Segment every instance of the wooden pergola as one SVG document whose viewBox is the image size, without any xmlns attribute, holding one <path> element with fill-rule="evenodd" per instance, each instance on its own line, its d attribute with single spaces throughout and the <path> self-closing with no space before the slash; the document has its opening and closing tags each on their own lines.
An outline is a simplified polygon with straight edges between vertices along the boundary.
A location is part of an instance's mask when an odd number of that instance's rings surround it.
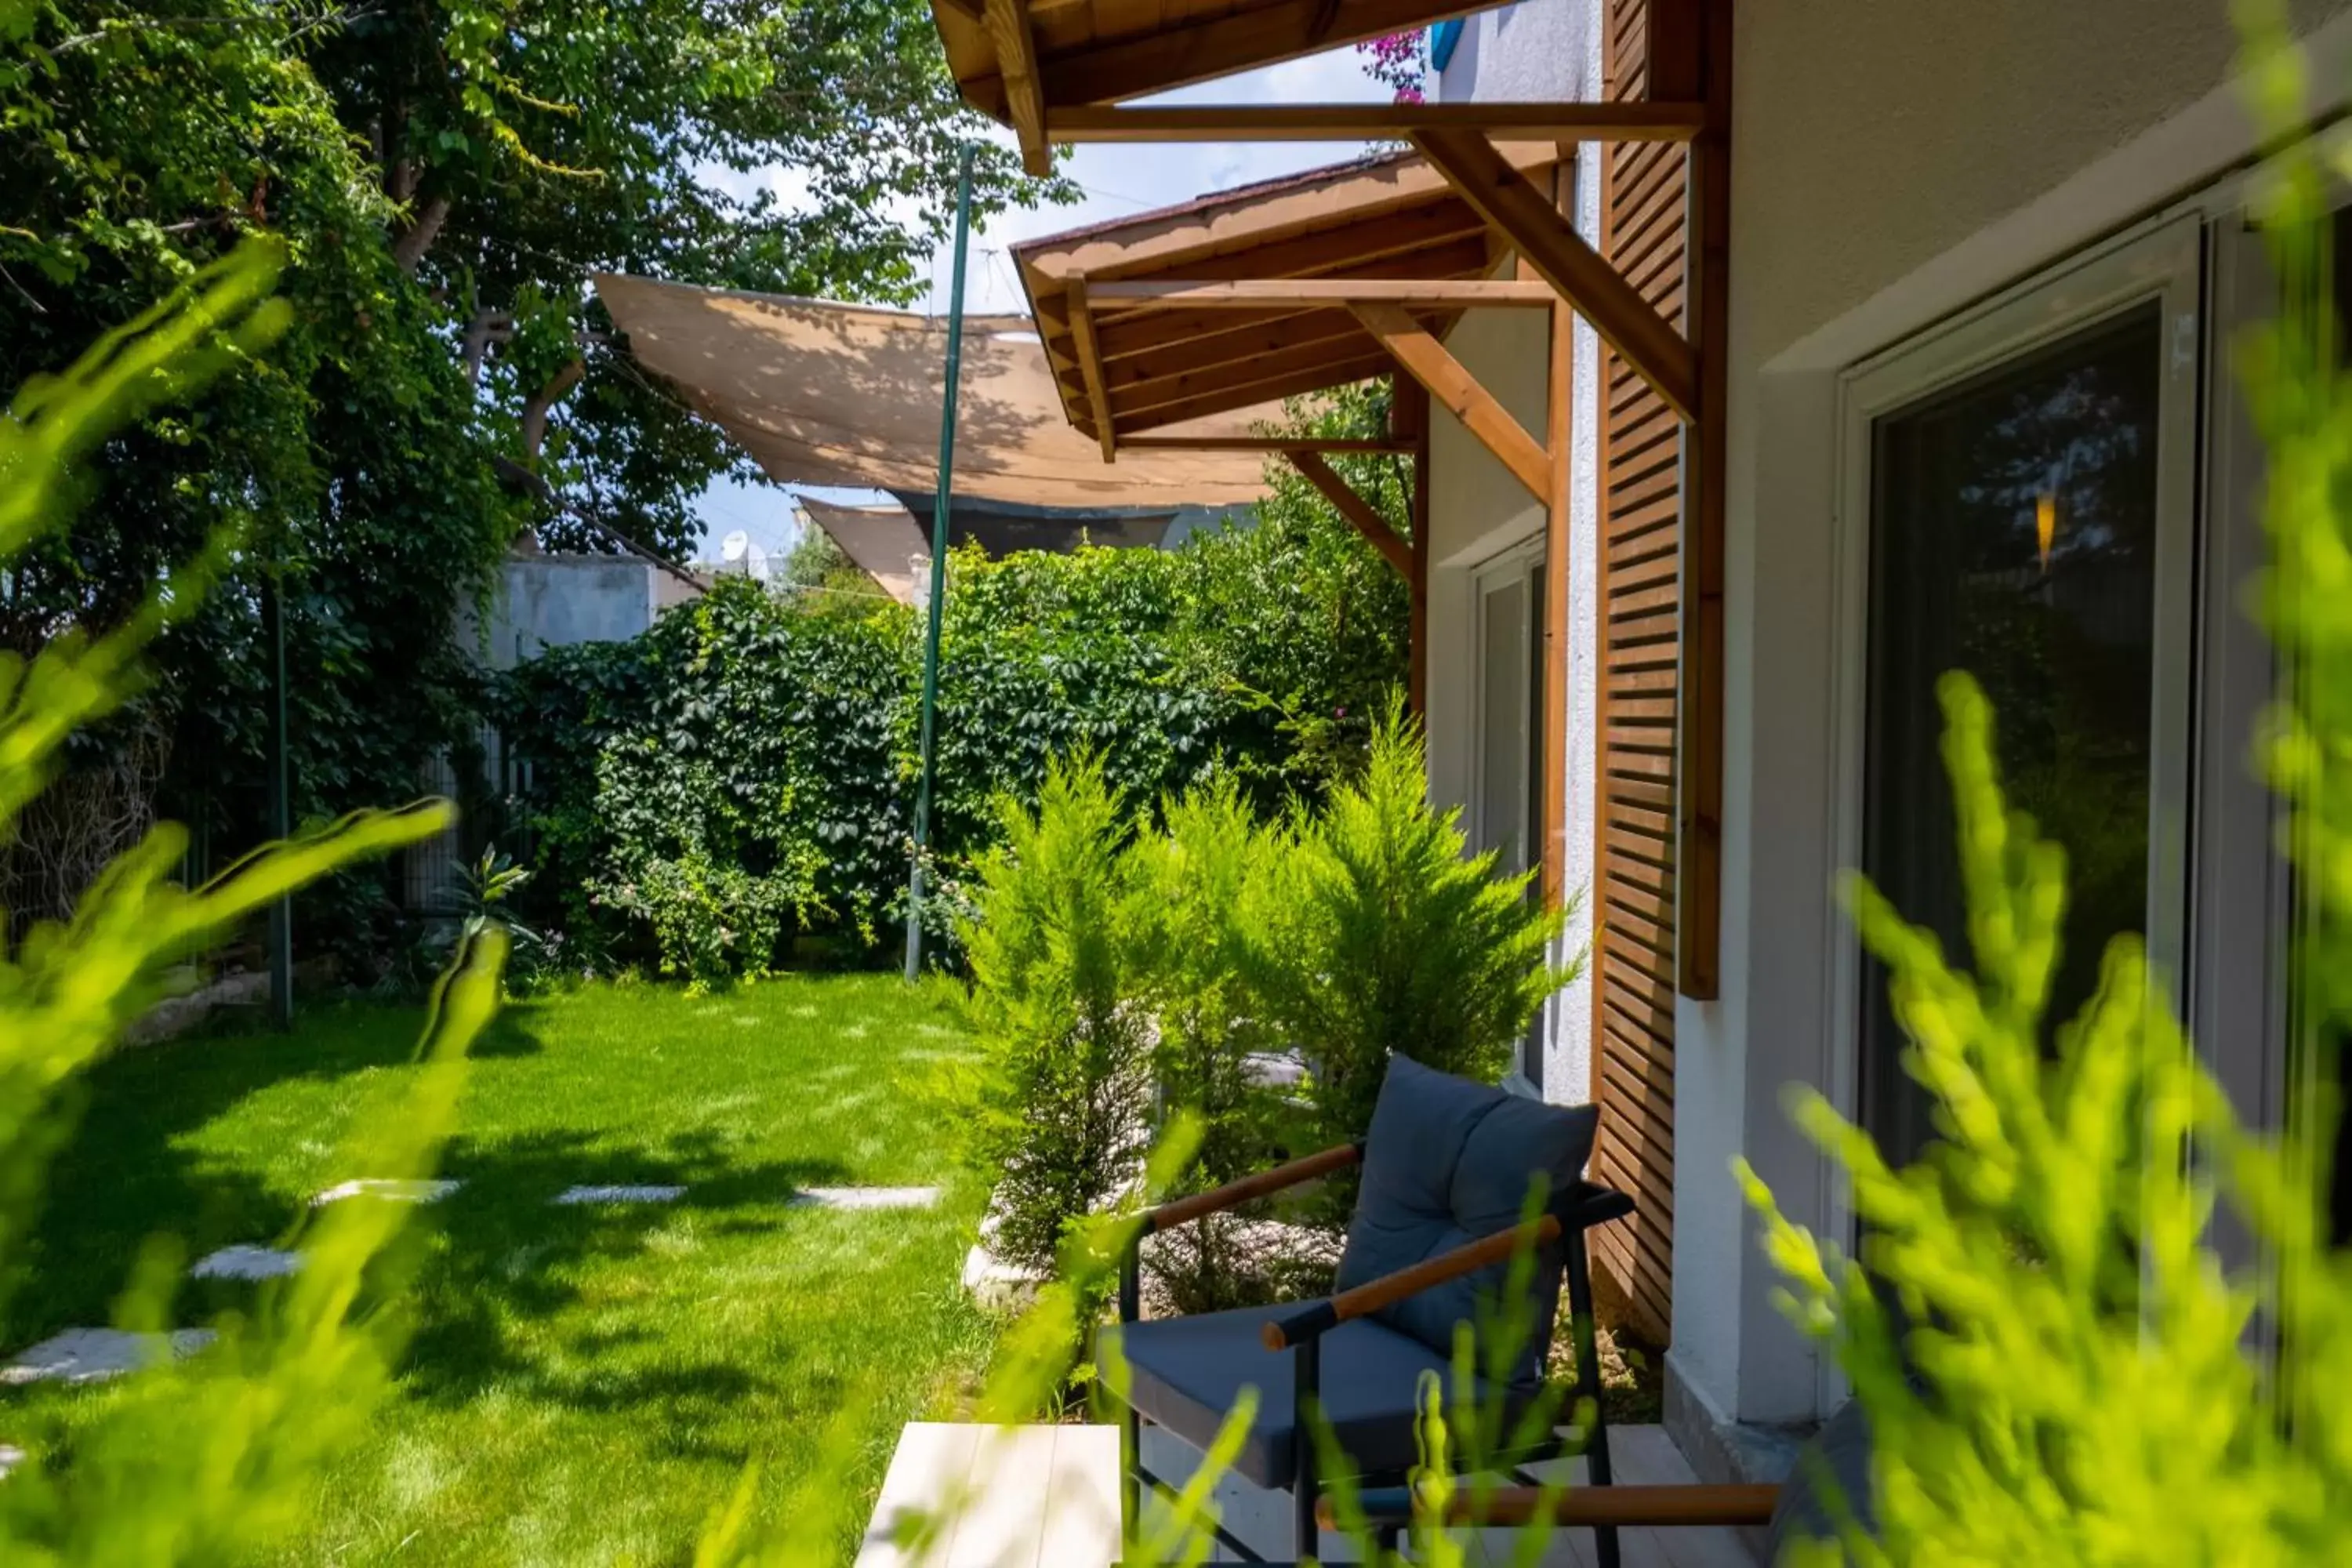
<svg viewBox="0 0 2352 1568">
<path fill-rule="evenodd" d="M 1056 142 L 1402 140 L 1414 154 L 1318 173 L 1022 247 L 1023 270 L 1070 420 L 1098 442 L 1105 459 L 1165 441 L 1156 427 L 1194 415 L 1393 373 L 1399 415 L 1392 440 L 1426 457 L 1428 398 L 1440 400 L 1548 510 L 1544 679 L 1559 693 L 1567 674 L 1569 327 L 1580 316 L 1602 340 L 1599 779 L 1594 886 L 1595 1099 L 1614 1102 L 1636 1152 L 1623 1183 L 1652 1216 L 1671 1216 L 1672 1040 L 1675 994 L 1706 1001 L 1717 994 L 1724 662 L 1724 496 L 1731 40 L 1729 0 L 1607 0 L 1603 101 L 1355 105 L 1136 104 L 1126 101 L 1485 8 L 1408 0 L 931 0 L 951 69 L 967 101 L 1013 128 L 1029 168 L 1043 174 Z M 1549 311 L 1552 347 L 1547 429 L 1525 430 L 1444 345 L 1451 323 L 1473 307 Z M 1424 638 L 1426 479 L 1418 481 L 1411 537 L 1401 541 L 1313 452 L 1288 457 L 1414 585 L 1415 676 Z M 1544 889 L 1559 898 L 1566 740 L 1564 702 L 1546 700 Z M 1578 233 L 1564 198 L 1573 147 L 1600 143 L 1604 217 L 1597 244 Z M 1648 1275 L 1645 1318 L 1661 1324 L 1670 1256 L 1664 1226 L 1618 1271 Z"/>
<path fill-rule="evenodd" d="M 1198 446 L 1201 437 L 1153 434 L 1171 426 L 1398 373 L 1389 437 L 1338 443 L 1265 435 L 1259 444 L 1284 456 L 1411 585 L 1412 700 L 1421 706 L 1426 663 L 1426 459 L 1430 398 L 1451 409 L 1540 504 L 1555 509 L 1565 500 L 1566 431 L 1529 432 L 1446 348 L 1444 337 L 1467 309 L 1557 312 L 1558 294 L 1540 279 L 1497 277 L 1509 250 L 1483 215 L 1425 156 L 1403 153 L 1294 175 L 1015 247 L 1015 258 L 1070 423 L 1097 440 L 1107 462 L 1134 449 Z M 1413 455 L 1413 525 L 1402 536 L 1326 458 L 1333 447 Z M 1508 142 L 1496 153 L 1514 176 L 1552 182 L 1563 164 L 1557 142 Z M 1547 835 L 1542 877 L 1548 897 L 1559 898 L 1563 861 L 1557 835 Z M 1546 787 L 1565 790 L 1559 766 L 1551 767 Z"/>
</svg>

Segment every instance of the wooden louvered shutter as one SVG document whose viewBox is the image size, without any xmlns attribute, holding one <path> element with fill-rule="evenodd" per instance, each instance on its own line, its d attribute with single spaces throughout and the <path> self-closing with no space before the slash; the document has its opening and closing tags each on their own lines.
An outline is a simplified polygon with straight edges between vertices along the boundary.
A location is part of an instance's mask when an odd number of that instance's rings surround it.
<svg viewBox="0 0 2352 1568">
<path fill-rule="evenodd" d="M 1597 1178 L 1635 1197 L 1635 1218 L 1592 1233 L 1596 1262 L 1630 1310 L 1634 1327 L 1664 1342 L 1671 1321 L 1675 931 L 1675 779 L 1683 426 L 1672 409 L 1615 353 L 1602 350 L 1601 430 L 1598 808 L 1596 812 L 1593 1096 L 1604 1110 L 1594 1164 Z M 1671 323 L 1684 324 L 1686 179 L 1684 149 L 1672 143 L 1610 144 L 1602 153 L 1602 252 Z M 1648 0 L 1611 0 L 1606 29 L 1605 90 L 1612 100 L 1647 97 Z"/>
</svg>

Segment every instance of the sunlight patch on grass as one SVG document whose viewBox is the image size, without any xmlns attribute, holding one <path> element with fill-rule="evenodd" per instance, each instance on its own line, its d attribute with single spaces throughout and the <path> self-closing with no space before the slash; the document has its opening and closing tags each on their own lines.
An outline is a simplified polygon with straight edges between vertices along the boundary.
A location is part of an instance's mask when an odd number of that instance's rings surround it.
<svg viewBox="0 0 2352 1568">
<path fill-rule="evenodd" d="M 986 1363 L 995 1329 L 954 1286 L 985 1194 L 955 1173 L 939 1143 L 939 1107 L 906 1091 L 930 1069 L 907 1044 L 961 1039 L 954 987 L 906 988 L 893 976 L 784 976 L 704 1004 L 656 985 L 597 986 L 510 1005 L 478 1051 L 445 1171 L 466 1184 L 415 1216 L 429 1238 L 417 1289 L 418 1331 L 397 1399 L 326 1488 L 319 1533 L 285 1563 L 677 1563 L 751 1459 L 761 1465 L 755 1512 L 775 1520 L 845 1401 L 877 1401 L 855 1438 L 865 1500 L 849 1500 L 835 1563 L 847 1563 L 899 1425 L 950 1403 Z M 127 1054 L 102 1069 L 35 1246 L 37 1283 L 5 1302 L 5 1352 L 77 1322 L 103 1322 L 144 1237 L 176 1231 L 191 1256 L 284 1237 L 313 1194 L 360 1173 L 336 1168 L 337 1152 L 374 1094 L 412 1072 L 415 1011 L 357 1005 L 309 1011 L 292 1036 L 218 1037 Z M 10 1438 L 52 1451 L 121 1389 L 11 1394 L 0 1413 Z M 810 1187 L 909 1187 L 946 1184 L 937 1207 L 874 1213 L 793 1206 L 792 1194 Z M 551 1197 L 576 1185 L 684 1185 L 674 1205 L 553 1205 Z M 256 1285 L 193 1280 L 176 1309 L 184 1325 L 250 1306 Z"/>
</svg>

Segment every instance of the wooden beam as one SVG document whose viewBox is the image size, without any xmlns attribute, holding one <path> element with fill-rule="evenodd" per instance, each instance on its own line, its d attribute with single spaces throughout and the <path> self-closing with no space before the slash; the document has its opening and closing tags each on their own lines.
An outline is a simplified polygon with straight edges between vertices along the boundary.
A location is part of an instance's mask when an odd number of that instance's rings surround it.
<svg viewBox="0 0 2352 1568">
<path fill-rule="evenodd" d="M 1528 1487 L 1504 1488 L 1482 1494 L 1467 1487 L 1454 1495 L 1447 1510 L 1446 1522 L 1465 1525 L 1521 1528 L 1539 1523 L 1561 1529 L 1608 1525 L 1651 1528 L 1761 1526 L 1769 1524 L 1778 1506 L 1780 1488 L 1770 1484 L 1685 1484 L 1580 1486 L 1560 1493 Z M 1324 1529 L 1339 1529 L 1331 1499 L 1318 1498 L 1316 1515 Z"/>
<path fill-rule="evenodd" d="M 1279 453 L 1370 454 L 1410 455 L 1417 444 L 1411 439 L 1328 437 L 1140 436 L 1121 438 L 1120 447 L 1131 450 L 1152 449 Z"/>
<path fill-rule="evenodd" d="M 1163 28 L 1107 44 L 1092 44 L 1055 53 L 1044 63 L 1042 78 L 1046 103 L 1054 105 L 1106 104 L 1421 26 L 1429 21 L 1429 0 L 1277 0 L 1190 26 Z M 996 101 L 1002 90 L 992 79 L 977 78 L 964 84 L 965 95 L 979 105 Z M 1484 10 L 1501 0 L 1486 0 L 1465 9 Z"/>
<path fill-rule="evenodd" d="M 1293 448 L 1285 454 L 1291 464 L 1388 562 L 1410 585 L 1415 572 L 1410 546 L 1366 500 L 1318 453 Z"/>
<path fill-rule="evenodd" d="M 1062 267 L 1059 258 L 1035 270 L 1045 284 L 1036 291 L 1048 293 L 1062 272 L 1083 269 L 1097 284 L 1172 272 L 1196 281 L 1284 279 L 1344 273 L 1353 276 L 1379 276 L 1363 270 L 1368 265 L 1412 253 L 1441 253 L 1487 235 L 1485 220 L 1445 186 L 1417 205 L 1379 210 L 1338 225 L 1292 236 L 1246 239 L 1238 248 L 1212 253 L 1202 250 L 1173 257 L 1154 254 L 1121 260 L 1108 245 L 1081 247 L 1086 252 L 1108 251 L 1111 257 L 1079 268 Z M 1433 268 L 1401 276 L 1445 277 L 1451 272 Z"/>
<path fill-rule="evenodd" d="M 1430 530 L 1429 396 L 1425 388 L 1409 375 L 1395 375 L 1391 390 L 1392 427 L 1410 433 L 1413 447 L 1411 538 L 1412 571 L 1409 579 L 1410 599 L 1408 631 L 1408 700 L 1414 713 L 1426 721 L 1428 648 L 1427 617 L 1432 547 Z"/>
<path fill-rule="evenodd" d="M 1058 104 L 1046 110 L 1046 130 L 1052 142 L 1097 143 L 1351 141 L 1397 140 L 1428 128 L 1469 130 L 1504 138 L 1570 142 L 1686 142 L 1697 135 L 1703 124 L 1704 105 L 1656 102 L 1452 102 L 1420 104 L 1257 104 L 1116 106 L 1103 104 Z"/>
<path fill-rule="evenodd" d="M 1095 333 L 1086 278 L 1082 274 L 1069 279 L 1065 292 L 1075 348 L 1105 464 L 1114 463 L 1116 457 L 1116 435 L 1113 410 L 1104 381 L 1102 362 Z"/>
<path fill-rule="evenodd" d="M 996 54 L 1008 117 L 1015 130 L 1026 172 L 1037 177 L 1050 174 L 1051 154 L 1045 130 L 1044 89 L 1031 22 L 1021 0 L 982 0 L 982 22 Z"/>
<path fill-rule="evenodd" d="M 1368 344 L 1364 360 L 1342 362 L 1263 381 L 1237 382 L 1192 398 L 1160 405 L 1131 415 L 1120 415 L 1122 445 L 1138 433 L 1286 398 L 1326 391 L 1378 377 L 1391 370 L 1391 355 Z"/>
<path fill-rule="evenodd" d="M 1557 295 L 1548 283 L 1469 279 L 1371 279 L 1345 278 L 1218 281 L 1167 279 L 1096 284 L 1091 298 L 1106 305 L 1115 302 L 1126 309 L 1263 309 L 1273 305 L 1308 308 L 1366 303 L 1454 308 L 1492 307 L 1549 309 Z"/>
<path fill-rule="evenodd" d="M 1357 315 L 1407 373 L 1462 421 L 1538 500 L 1548 502 L 1552 462 L 1546 450 L 1452 353 L 1401 308 L 1382 302 L 1355 306 Z"/>
<path fill-rule="evenodd" d="M 1269 306 L 1260 309 L 1128 310 L 1116 320 L 1098 299 L 1094 300 L 1097 334 L 1108 368 L 1121 360 L 1196 343 L 1201 339 L 1220 334 L 1260 331 L 1284 321 L 1297 321 L 1311 311 L 1345 318 L 1345 306 Z M 1389 266 L 1409 267 L 1409 277 L 1482 279 L 1492 268 L 1484 238 L 1474 237 L 1457 246 L 1421 252 L 1359 271 L 1357 277 L 1380 277 Z M 1060 304 L 1057 294 L 1036 300 L 1040 329 L 1052 351 Z"/>
<path fill-rule="evenodd" d="M 1538 739 L 1541 748 L 1539 889 L 1547 909 L 1561 909 L 1570 893 L 1566 886 L 1569 657 L 1572 452 L 1573 310 L 1565 300 L 1556 300 L 1549 325 L 1546 439 L 1551 464 L 1549 494 L 1547 498 L 1544 593 L 1541 612 L 1542 665 L 1542 718 Z M 1573 166 L 1562 165 L 1555 171 L 1555 206 L 1563 213 L 1572 210 Z"/>
<path fill-rule="evenodd" d="M 1723 773 L 1728 264 L 1732 39 L 1729 4 L 1672 0 L 1653 8 L 1653 86 L 1694 81 L 1705 97 L 1707 125 L 1689 154 L 1691 233 L 1687 240 L 1686 313 L 1698 353 L 1697 420 L 1688 438 L 1696 453 L 1686 468 L 1680 587 L 1683 637 L 1676 833 L 1677 910 L 1676 988 L 1685 996 L 1706 1001 L 1719 995 Z"/>
<path fill-rule="evenodd" d="M 1576 233 L 1571 224 L 1530 180 L 1503 159 L 1483 135 L 1474 132 L 1436 130 L 1415 133 L 1413 142 L 1455 187 L 1659 394 L 1685 421 L 1696 416 L 1696 352 L 1609 263 Z"/>
</svg>

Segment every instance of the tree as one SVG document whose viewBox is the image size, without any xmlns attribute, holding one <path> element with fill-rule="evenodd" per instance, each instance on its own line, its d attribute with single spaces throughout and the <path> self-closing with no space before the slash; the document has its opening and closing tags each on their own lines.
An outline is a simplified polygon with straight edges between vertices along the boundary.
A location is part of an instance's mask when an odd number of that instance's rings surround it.
<svg viewBox="0 0 2352 1568">
<path fill-rule="evenodd" d="M 241 539 L 219 593 L 154 650 L 164 674 L 141 704 L 80 742 L 77 765 L 111 769 L 140 742 L 164 760 L 137 788 L 195 826 L 198 858 L 217 864 L 259 837 L 267 659 L 258 607 L 273 584 L 286 606 L 297 816 L 415 794 L 422 764 L 473 731 L 475 672 L 450 629 L 467 601 L 482 601 L 519 531 L 536 522 L 558 543 L 607 547 L 600 521 L 644 545 L 680 553 L 694 531 L 690 498 L 739 461 L 720 437 L 635 373 L 586 290 L 589 271 L 608 267 L 711 282 L 873 299 L 907 299 L 944 208 L 948 146 L 965 130 L 924 11 L 908 0 L 773 6 L 678 1 L 593 10 L 572 0 L 342 5 L 307 0 L 0 0 L 0 381 L 47 373 L 250 231 L 283 237 L 294 323 L 269 365 L 246 368 L 198 412 L 151 418 L 117 435 L 88 464 L 81 511 L 0 582 L 0 646 L 30 651 L 69 627 L 115 625 L 171 563 L 229 525 Z M 1033 188 L 993 150 L 981 159 L 980 211 Z M 383 905 L 367 886 L 343 884 L 347 914 Z M 806 190 L 788 203 L 762 184 L 761 169 Z"/>
</svg>

